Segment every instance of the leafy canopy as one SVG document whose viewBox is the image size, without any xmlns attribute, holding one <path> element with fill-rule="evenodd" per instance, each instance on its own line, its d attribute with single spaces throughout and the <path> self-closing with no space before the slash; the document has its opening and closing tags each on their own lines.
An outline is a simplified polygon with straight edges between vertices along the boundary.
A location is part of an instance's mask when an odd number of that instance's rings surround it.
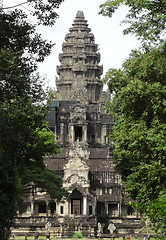
<svg viewBox="0 0 166 240">
<path fill-rule="evenodd" d="M 24 196 L 24 185 L 28 186 L 29 183 L 34 182 L 37 186 L 47 190 L 50 195 L 55 198 L 60 199 L 67 194 L 66 190 L 62 188 L 62 180 L 56 177 L 54 173 L 46 168 L 44 164 L 45 157 L 51 154 L 55 154 L 61 150 L 55 139 L 53 133 L 47 131 L 47 124 L 44 120 L 49 109 L 47 102 L 47 94 L 43 89 L 43 81 L 36 72 L 38 62 L 42 62 L 46 56 L 50 54 L 53 44 L 42 39 L 41 35 L 36 33 L 35 26 L 29 23 L 26 15 L 23 11 L 16 9 L 12 11 L 8 12 L 1 8 L 0 11 L 0 98 L 0 173 L 1 177 L 0 182 L 0 233 L 1 239 L 6 240 L 9 238 L 10 228 L 13 224 L 13 221 L 19 206 Z M 36 4 L 34 8 L 38 17 L 40 17 L 40 12 L 46 13 L 42 1 L 28 1 L 31 5 Z M 52 24 L 55 20 L 55 16 L 51 14 L 50 19 L 39 19 L 46 24 Z M 50 13 L 55 10 L 55 6 L 59 6 L 61 1 L 47 1 L 53 7 Z"/>
<path fill-rule="evenodd" d="M 166 238 L 164 231 L 166 224 L 164 215 L 158 213 L 162 212 L 166 190 L 166 121 L 166 82 L 165 78 L 166 74 L 166 44 L 164 43 L 159 47 L 150 47 L 146 46 L 132 52 L 129 57 L 124 63 L 121 69 L 111 69 L 106 75 L 105 80 L 108 84 L 109 90 L 113 95 L 113 100 L 107 104 L 107 109 L 114 117 L 114 128 L 111 136 L 115 143 L 115 147 L 114 154 L 116 158 L 116 164 L 118 171 L 127 179 L 127 191 L 130 197 L 137 200 L 137 209 L 145 212 L 150 219 L 156 232 L 162 234 L 162 239 Z M 160 218 L 160 222 L 155 220 Z"/>
<path fill-rule="evenodd" d="M 124 5 L 128 7 L 128 12 L 123 23 L 126 23 L 130 25 L 127 29 L 123 30 L 125 34 L 131 33 L 135 34 L 139 39 L 140 37 L 143 41 L 147 40 L 154 43 L 159 40 L 159 41 L 164 40 L 166 32 L 166 1 L 164 0 L 113 0 L 109 0 L 102 4 L 100 6 L 100 14 L 107 16 L 112 17 L 112 14 L 122 5 Z"/>
<path fill-rule="evenodd" d="M 137 200 L 137 208 L 140 212 L 144 212 L 149 218 L 155 231 L 158 235 L 160 239 L 166 239 L 165 230 L 166 226 L 165 211 L 163 210 L 166 205 L 165 197 L 166 189 L 166 135 L 166 99 L 166 84 L 165 80 L 166 72 L 166 67 L 165 63 L 166 57 L 166 44 L 165 40 L 166 18 L 166 0 L 108 0 L 100 6 L 100 14 L 111 17 L 118 8 L 123 5 L 128 6 L 128 11 L 123 23 L 127 23 L 129 27 L 123 30 L 124 34 L 130 33 L 135 34 L 137 38 L 142 40 L 142 47 L 138 50 L 134 50 L 123 64 L 121 69 L 110 69 L 106 75 L 105 80 L 108 84 L 110 92 L 113 94 L 113 100 L 107 104 L 108 111 L 114 115 L 115 126 L 111 135 L 115 143 L 115 149 L 114 153 L 116 158 L 117 169 L 125 176 L 127 184 L 127 191 L 130 197 Z"/>
<path fill-rule="evenodd" d="M 37 22 L 38 25 L 43 24 L 41 25 L 48 26 L 53 26 L 58 16 L 57 12 L 56 11 L 57 9 L 64 0 L 46 0 L 48 1 L 42 0 L 33 0 L 21 1 L 17 4 L 15 5 L 11 3 L 8 6 L 6 0 L 2 0 L 4 5 L 2 8 L 3 10 L 7 10 L 19 7 L 23 7 L 26 6 L 26 8 L 24 8 L 29 10 L 29 14 L 36 17 L 38 21 Z M 29 9 L 30 7 L 30 11 Z"/>
</svg>

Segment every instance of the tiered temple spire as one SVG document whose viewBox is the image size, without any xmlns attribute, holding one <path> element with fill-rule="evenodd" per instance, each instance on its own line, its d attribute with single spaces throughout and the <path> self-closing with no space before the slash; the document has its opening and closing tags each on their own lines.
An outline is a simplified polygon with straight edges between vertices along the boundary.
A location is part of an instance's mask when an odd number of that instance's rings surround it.
<svg viewBox="0 0 166 240">
<path fill-rule="evenodd" d="M 65 37 L 65 41 L 62 45 L 62 49 L 63 53 L 59 54 L 60 65 L 57 68 L 57 72 L 59 76 L 56 80 L 56 84 L 59 95 L 59 100 L 67 100 L 65 99 L 82 101 L 83 99 L 89 102 L 95 102 L 99 99 L 103 86 L 103 82 L 99 79 L 103 71 L 103 67 L 99 65 L 100 59 L 100 55 L 98 52 L 98 46 L 95 42 L 94 36 L 87 24 L 87 20 L 85 20 L 84 15 L 82 11 L 78 11 L 75 19 L 71 27 Z"/>
</svg>

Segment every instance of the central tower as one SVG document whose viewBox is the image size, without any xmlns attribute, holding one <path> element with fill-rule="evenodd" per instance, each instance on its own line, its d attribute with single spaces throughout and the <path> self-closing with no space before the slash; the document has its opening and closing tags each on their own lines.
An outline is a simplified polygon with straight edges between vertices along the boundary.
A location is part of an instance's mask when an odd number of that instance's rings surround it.
<svg viewBox="0 0 166 240">
<path fill-rule="evenodd" d="M 102 80 L 101 82 L 100 77 L 103 71 L 103 67 L 99 66 L 100 58 L 100 54 L 98 51 L 98 46 L 95 42 L 94 36 L 87 24 L 87 20 L 85 20 L 84 15 L 82 11 L 78 11 L 75 19 L 71 27 L 65 37 L 65 41 L 62 45 L 62 49 L 63 53 L 59 54 L 59 58 L 60 64 L 57 68 L 57 72 L 59 76 L 56 80 L 57 91 L 59 92 L 58 99 L 61 100 L 71 100 L 80 101 L 86 103 L 93 102 L 97 102 L 99 98 L 102 91 L 103 85 Z"/>
<path fill-rule="evenodd" d="M 49 124 L 49 131 L 54 132 L 57 139 L 62 148 L 62 152 L 45 159 L 45 165 L 63 180 L 63 187 L 67 189 L 69 193 L 69 197 L 63 201 L 59 201 L 50 197 L 48 193 L 33 185 L 31 190 L 18 214 L 17 221 L 19 228 L 14 230 L 13 233 L 18 233 L 22 232 L 31 235 L 37 231 L 44 236 L 46 231 L 45 227 L 49 222 L 51 236 L 64 237 L 72 237 L 75 231 L 81 231 L 85 237 L 96 237 L 103 236 L 110 233 L 110 229 L 116 229 L 117 235 L 120 236 L 125 233 L 138 233 L 141 227 L 140 223 L 140 219 L 136 211 L 125 203 L 130 200 L 125 197 L 123 190 L 122 178 L 116 171 L 113 156 L 113 144 L 108 137 L 113 127 L 113 122 L 104 109 L 105 103 L 111 99 L 106 92 L 102 92 L 103 83 L 100 79 L 102 72 L 102 66 L 99 65 L 100 59 L 100 55 L 98 52 L 98 47 L 95 43 L 93 36 L 82 11 L 78 11 L 74 23 L 65 37 L 65 41 L 62 45 L 62 53 L 59 55 L 60 65 L 56 68 L 59 76 L 56 81 L 58 93 L 56 99 L 52 101 L 51 109 L 46 118 Z"/>
</svg>

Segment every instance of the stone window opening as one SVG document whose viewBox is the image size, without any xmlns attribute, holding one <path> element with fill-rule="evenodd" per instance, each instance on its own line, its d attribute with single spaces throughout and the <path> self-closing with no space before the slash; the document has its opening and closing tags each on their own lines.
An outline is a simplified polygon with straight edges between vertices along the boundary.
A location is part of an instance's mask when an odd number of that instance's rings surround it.
<svg viewBox="0 0 166 240">
<path fill-rule="evenodd" d="M 127 215 L 131 215 L 129 216 L 133 215 L 133 208 L 131 206 L 127 206 Z"/>
<path fill-rule="evenodd" d="M 108 214 L 111 216 L 118 216 L 118 204 L 108 204 Z"/>
<path fill-rule="evenodd" d="M 89 215 L 92 215 L 92 206 L 89 206 Z"/>
<path fill-rule="evenodd" d="M 74 127 L 75 133 L 75 141 L 82 141 L 82 126 L 76 126 Z"/>
<path fill-rule="evenodd" d="M 63 206 L 60 206 L 60 214 L 63 214 Z"/>
<path fill-rule="evenodd" d="M 56 203 L 55 202 L 51 202 L 49 203 L 50 213 L 53 214 L 56 212 Z"/>
<path fill-rule="evenodd" d="M 80 215 L 82 214 L 83 204 L 83 198 L 81 192 L 80 192 L 76 189 L 74 189 L 70 197 L 71 199 L 71 214 L 76 215 Z"/>
<path fill-rule="evenodd" d="M 71 214 L 78 215 L 82 214 L 81 213 L 81 200 L 79 199 L 72 199 L 71 204 Z"/>
<path fill-rule="evenodd" d="M 46 213 L 46 203 L 42 202 L 44 203 L 40 203 L 38 206 L 38 213 Z"/>
<path fill-rule="evenodd" d="M 95 143 L 95 135 L 92 135 L 92 137 L 91 135 L 92 143 Z"/>
<path fill-rule="evenodd" d="M 97 202 L 96 211 L 97 214 L 100 215 L 105 215 L 106 214 L 105 203 L 101 202 Z"/>
</svg>

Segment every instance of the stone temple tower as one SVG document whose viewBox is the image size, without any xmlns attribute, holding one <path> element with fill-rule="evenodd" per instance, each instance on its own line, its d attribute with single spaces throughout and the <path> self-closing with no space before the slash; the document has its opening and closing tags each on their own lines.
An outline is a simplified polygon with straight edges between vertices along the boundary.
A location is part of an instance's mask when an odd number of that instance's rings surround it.
<svg viewBox="0 0 166 240">
<path fill-rule="evenodd" d="M 84 237 L 103 237 L 116 229 L 116 234 L 121 237 L 125 233 L 136 233 L 140 231 L 140 219 L 136 211 L 126 204 L 127 200 L 123 192 L 122 178 L 116 171 L 112 155 L 113 145 L 108 136 L 112 130 L 113 124 L 111 117 L 107 115 L 104 109 L 104 105 L 109 95 L 102 91 L 103 84 L 100 78 L 102 73 L 102 66 L 100 66 L 100 55 L 98 51 L 98 47 L 96 43 L 82 11 L 78 11 L 72 26 L 69 30 L 62 45 L 62 51 L 59 55 L 60 64 L 57 68 L 57 72 L 59 76 L 56 80 L 57 92 L 57 98 L 51 103 L 51 110 L 46 119 L 49 124 L 49 131 L 53 132 L 62 148 L 62 152 L 57 154 L 55 157 L 46 159 L 45 164 L 50 169 L 58 176 L 63 179 L 63 187 L 67 189 L 69 193 L 69 198 L 61 202 L 51 198 L 47 193 L 42 191 L 33 184 L 31 194 L 25 199 L 25 204 L 20 210 L 16 221 L 18 228 L 13 231 L 16 234 L 21 234 L 32 235 L 38 231 L 39 235 L 44 235 L 46 232 L 45 224 L 49 225 L 49 229 L 51 236 L 62 237 L 72 237 L 75 231 L 81 231 Z"/>
<path fill-rule="evenodd" d="M 57 73 L 59 74 L 59 78 L 56 79 L 56 83 L 57 89 L 62 100 L 76 100 L 92 102 L 98 102 L 103 85 L 100 79 L 103 70 L 102 66 L 99 66 L 100 59 L 100 55 L 98 51 L 98 46 L 95 42 L 93 33 L 91 33 L 91 29 L 89 28 L 86 20 L 82 11 L 78 11 L 76 17 L 72 26 L 69 30 L 69 32 L 65 37 L 65 41 L 62 45 L 63 54 L 62 52 L 59 56 L 60 64 L 57 68 Z"/>
</svg>

